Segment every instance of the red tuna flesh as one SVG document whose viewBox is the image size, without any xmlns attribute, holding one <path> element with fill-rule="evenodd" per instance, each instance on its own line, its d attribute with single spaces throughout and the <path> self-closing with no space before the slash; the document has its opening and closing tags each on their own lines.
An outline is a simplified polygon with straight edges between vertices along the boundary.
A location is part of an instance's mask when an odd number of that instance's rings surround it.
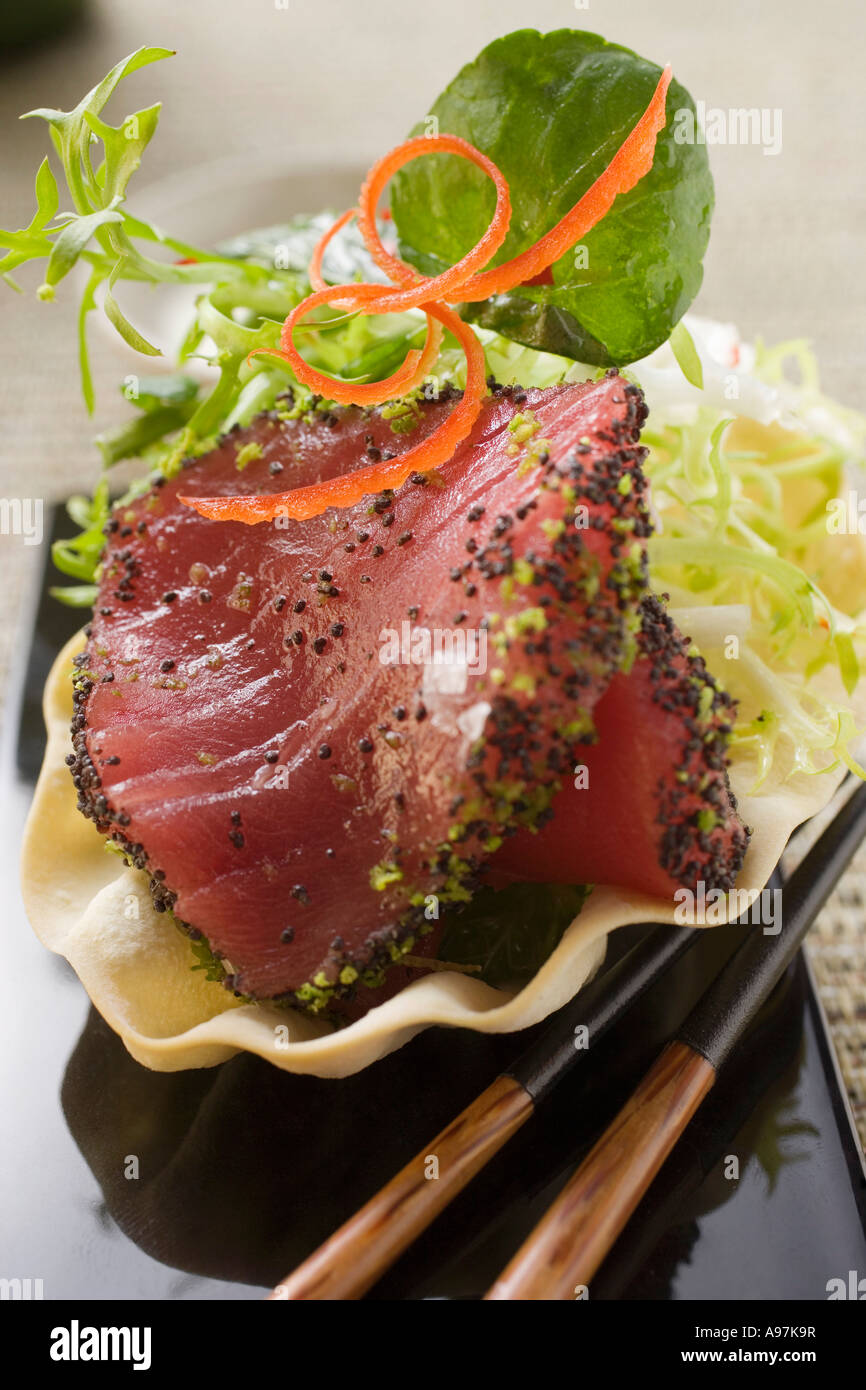
<svg viewBox="0 0 866 1390">
<path fill-rule="evenodd" d="M 535 833 L 521 829 L 495 856 L 490 867 L 498 881 L 530 881 L 577 884 L 605 883 L 671 899 L 679 887 L 732 889 L 750 838 L 740 821 L 726 771 L 726 749 L 734 718 L 734 702 L 717 684 L 701 657 L 689 655 L 689 646 L 657 598 L 649 596 L 642 601 L 637 659 L 630 671 L 617 673 L 595 708 L 596 742 L 579 748 L 573 769 L 549 808 L 549 821 Z"/>
<path fill-rule="evenodd" d="M 466 900 L 482 865 L 505 835 L 541 816 L 588 730 L 597 701 L 633 646 L 638 602 L 645 591 L 644 539 L 649 530 L 637 434 L 645 412 L 640 393 L 614 372 L 600 381 L 540 391 L 498 388 L 486 402 L 473 434 L 439 475 L 412 480 L 396 493 L 301 523 L 248 525 L 207 521 L 177 501 L 177 493 L 208 495 L 279 491 L 347 471 L 387 450 L 398 454 L 432 430 L 450 407 L 448 398 L 424 405 L 413 431 L 396 435 L 381 414 L 350 407 L 330 414 L 271 411 L 112 516 L 95 614 L 77 667 L 73 770 L 81 808 L 151 876 L 155 901 L 203 936 L 230 966 L 234 988 L 259 998 L 288 994 L 315 1008 L 358 978 L 371 982 L 424 927 L 424 899 L 434 893 L 444 906 Z M 487 671 L 473 675 L 471 638 L 462 690 L 443 690 L 441 669 L 403 659 L 424 651 L 419 629 L 454 644 L 456 634 L 487 635 Z"/>
</svg>

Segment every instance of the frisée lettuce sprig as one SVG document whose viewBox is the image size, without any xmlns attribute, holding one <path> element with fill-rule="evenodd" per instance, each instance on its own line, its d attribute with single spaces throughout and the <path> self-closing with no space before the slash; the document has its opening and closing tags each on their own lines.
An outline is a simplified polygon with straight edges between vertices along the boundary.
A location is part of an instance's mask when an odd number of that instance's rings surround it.
<svg viewBox="0 0 866 1390">
<path fill-rule="evenodd" d="M 285 362 L 273 355 L 248 359 L 251 353 L 276 349 L 283 319 L 309 290 L 305 269 L 310 239 L 316 241 L 327 215 L 301 219 L 279 230 L 279 241 L 269 243 L 265 233 L 246 246 L 241 239 L 223 249 L 205 249 L 177 239 L 132 213 L 126 205 L 129 184 L 158 125 L 159 103 L 133 112 L 113 127 L 100 114 L 120 83 L 142 68 L 172 55 L 170 49 L 142 48 L 117 64 L 70 112 L 40 107 L 26 115 L 46 120 L 63 177 L 62 192 L 47 156 L 35 176 L 37 209 L 27 228 L 0 232 L 0 274 L 10 288 L 21 291 L 15 275 L 21 267 L 41 261 L 43 278 L 35 293 L 49 303 L 74 269 L 85 270 L 78 311 L 78 353 L 82 393 L 88 413 L 94 413 L 95 395 L 88 349 L 88 318 L 100 306 L 122 341 L 150 361 L 164 355 L 126 316 L 119 302 L 123 283 L 186 285 L 198 290 L 191 322 L 172 367 L 183 367 L 198 358 L 210 368 L 213 380 L 203 385 L 179 372 L 136 378 L 136 389 L 122 388 L 138 413 L 120 428 L 96 437 L 106 468 L 133 457 L 169 477 L 185 457 L 206 451 L 221 432 L 271 406 L 280 394 L 299 385 Z M 363 378 L 384 371 L 423 335 L 423 316 L 402 314 L 385 332 L 375 319 L 315 314 L 305 335 L 311 360 L 325 369 Z M 58 569 L 80 582 L 55 593 L 73 607 L 92 603 L 108 492 L 101 483 L 92 500 L 74 498 L 69 513 L 82 529 L 77 538 L 56 543 L 52 554 Z M 348 236 L 334 250 L 336 276 L 371 272 L 359 259 L 358 248 Z"/>
<path fill-rule="evenodd" d="M 194 246 L 171 236 L 131 212 L 126 205 L 129 184 L 157 128 L 160 104 L 129 113 L 117 127 L 104 122 L 101 112 L 119 84 L 141 68 L 173 55 L 169 49 L 148 47 L 125 58 L 70 112 L 41 108 L 26 114 L 46 120 L 64 179 L 63 196 L 71 206 L 61 212 L 61 190 L 47 157 L 36 175 L 37 210 L 27 228 L 0 232 L 0 273 L 12 289 L 20 289 L 14 274 L 28 262 L 44 262 L 43 279 L 36 292 L 41 300 L 51 301 L 70 272 L 81 266 L 88 272 L 78 308 L 78 344 L 82 391 L 89 414 L 94 412 L 95 396 L 87 343 L 87 320 L 99 304 L 121 339 L 134 351 L 150 359 L 164 356 L 161 347 L 149 341 L 124 314 L 116 294 L 124 282 L 201 286 L 194 317 L 177 359 L 180 365 L 198 355 L 219 372 L 216 380 L 180 419 L 177 411 L 154 417 L 131 432 L 128 441 L 111 440 L 103 450 L 108 465 L 181 429 L 177 439 L 161 461 L 162 471 L 174 472 L 185 453 L 201 451 L 237 411 L 242 392 L 258 378 L 245 397 L 252 414 L 293 380 L 290 371 L 277 360 L 246 362 L 250 352 L 277 347 L 280 325 L 308 287 L 305 276 L 296 269 L 283 269 L 255 258 Z M 328 324 L 312 323 L 311 340 L 328 337 Z M 165 423 L 165 435 L 159 436 L 156 424 Z"/>
</svg>

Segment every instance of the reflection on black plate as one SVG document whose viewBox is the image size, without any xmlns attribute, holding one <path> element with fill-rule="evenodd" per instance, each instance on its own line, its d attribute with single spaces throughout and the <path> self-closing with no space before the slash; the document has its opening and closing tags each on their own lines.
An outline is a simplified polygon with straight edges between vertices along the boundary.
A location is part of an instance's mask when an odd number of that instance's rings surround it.
<svg viewBox="0 0 866 1390">
<path fill-rule="evenodd" d="M 248 1297 L 279 1280 L 493 1078 L 527 1041 L 527 1035 L 497 1038 L 433 1029 L 359 1076 L 336 1082 L 287 1075 L 246 1054 L 214 1070 L 155 1074 L 136 1064 L 92 1008 L 76 1044 L 68 974 L 47 957 L 37 967 L 41 1018 L 57 1020 L 51 1048 L 36 1053 L 13 1074 L 11 1127 L 21 1159 L 1 1195 L 19 1261 L 26 1250 L 30 1268 L 0 1273 L 36 1276 L 49 1248 L 53 1272 L 46 1297 Z M 838 1090 L 822 1022 L 804 963 L 798 960 L 760 1017 L 592 1285 L 592 1299 L 824 1299 L 828 1280 L 866 1267 L 866 1198 L 859 1156 Z M 492 1281 L 742 934 L 734 927 L 711 930 L 627 1018 L 598 1045 L 537 1116 L 371 1293 L 373 1299 L 476 1298 Z M 53 653 L 80 618 L 43 599 L 38 614 L 18 741 L 19 778 L 32 779 L 42 753 L 39 691 Z M 69 1058 L 62 1081 L 62 1114 L 87 1166 L 70 1153 L 56 1169 L 29 1163 L 28 1154 L 60 1146 L 57 1111 L 43 1102 L 54 1084 L 59 1049 Z M 635 931 L 619 932 L 614 951 L 626 949 Z M 9 933 L 26 933 L 24 921 L 15 921 Z M 92 1202 L 93 1176 L 104 1200 Z M 21 781 L 7 799 L 22 798 Z M 106 1289 L 106 1261 L 114 1271 Z"/>
</svg>

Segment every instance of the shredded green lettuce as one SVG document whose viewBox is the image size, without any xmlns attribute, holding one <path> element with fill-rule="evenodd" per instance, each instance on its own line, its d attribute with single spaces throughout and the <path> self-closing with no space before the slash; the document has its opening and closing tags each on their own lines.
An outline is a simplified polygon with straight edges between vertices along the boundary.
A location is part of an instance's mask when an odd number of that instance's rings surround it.
<svg viewBox="0 0 866 1390">
<path fill-rule="evenodd" d="M 740 700 L 740 717 L 733 734 L 732 747 L 755 760 L 755 790 L 762 785 L 774 767 L 811 774 L 844 765 L 866 778 L 848 749 L 857 732 L 849 708 L 838 699 L 839 684 L 850 698 L 861 679 L 866 640 L 866 554 L 861 537 L 851 536 L 843 546 L 828 526 L 829 505 L 846 492 L 851 467 L 862 463 L 863 422 L 819 395 L 817 365 L 805 344 L 797 342 L 757 353 L 753 375 L 765 384 L 779 386 L 785 381 L 783 363 L 797 362 L 802 411 L 800 428 L 763 425 L 702 404 L 686 423 L 655 410 L 642 439 L 651 447 L 647 465 L 659 526 L 649 545 L 652 583 L 658 590 L 668 592 L 680 623 L 689 623 L 689 635 L 708 652 L 711 667 Z M 704 614 L 743 605 L 750 616 L 746 632 L 702 632 Z M 801 424 L 820 399 L 826 430 L 813 430 Z M 831 438 L 834 415 L 852 436 L 848 447 Z M 834 667 L 838 677 L 831 685 L 825 677 Z"/>
</svg>

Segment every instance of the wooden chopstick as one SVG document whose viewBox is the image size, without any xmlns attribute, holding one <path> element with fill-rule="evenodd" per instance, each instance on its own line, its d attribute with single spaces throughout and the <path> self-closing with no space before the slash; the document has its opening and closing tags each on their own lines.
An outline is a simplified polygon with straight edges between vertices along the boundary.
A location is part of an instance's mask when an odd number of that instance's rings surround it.
<svg viewBox="0 0 866 1390">
<path fill-rule="evenodd" d="M 516 1062 L 402 1168 L 398 1174 L 274 1290 L 269 1297 L 275 1300 L 351 1300 L 362 1296 L 534 1113 L 536 1106 L 587 1053 L 575 1048 L 575 1027 L 586 1026 L 590 1040 L 596 1041 L 699 937 L 693 929 L 663 925 L 647 931 L 638 944 L 557 1014 L 539 1038 L 519 1056 Z M 429 1164 L 435 1158 L 435 1178 Z"/>
<path fill-rule="evenodd" d="M 789 879 L 782 891 L 781 930 L 769 937 L 757 927 L 721 971 L 635 1091 L 486 1295 L 487 1300 L 570 1300 L 581 1296 L 715 1080 L 717 1072 L 772 992 L 866 833 L 866 786 L 859 787 Z"/>
</svg>

